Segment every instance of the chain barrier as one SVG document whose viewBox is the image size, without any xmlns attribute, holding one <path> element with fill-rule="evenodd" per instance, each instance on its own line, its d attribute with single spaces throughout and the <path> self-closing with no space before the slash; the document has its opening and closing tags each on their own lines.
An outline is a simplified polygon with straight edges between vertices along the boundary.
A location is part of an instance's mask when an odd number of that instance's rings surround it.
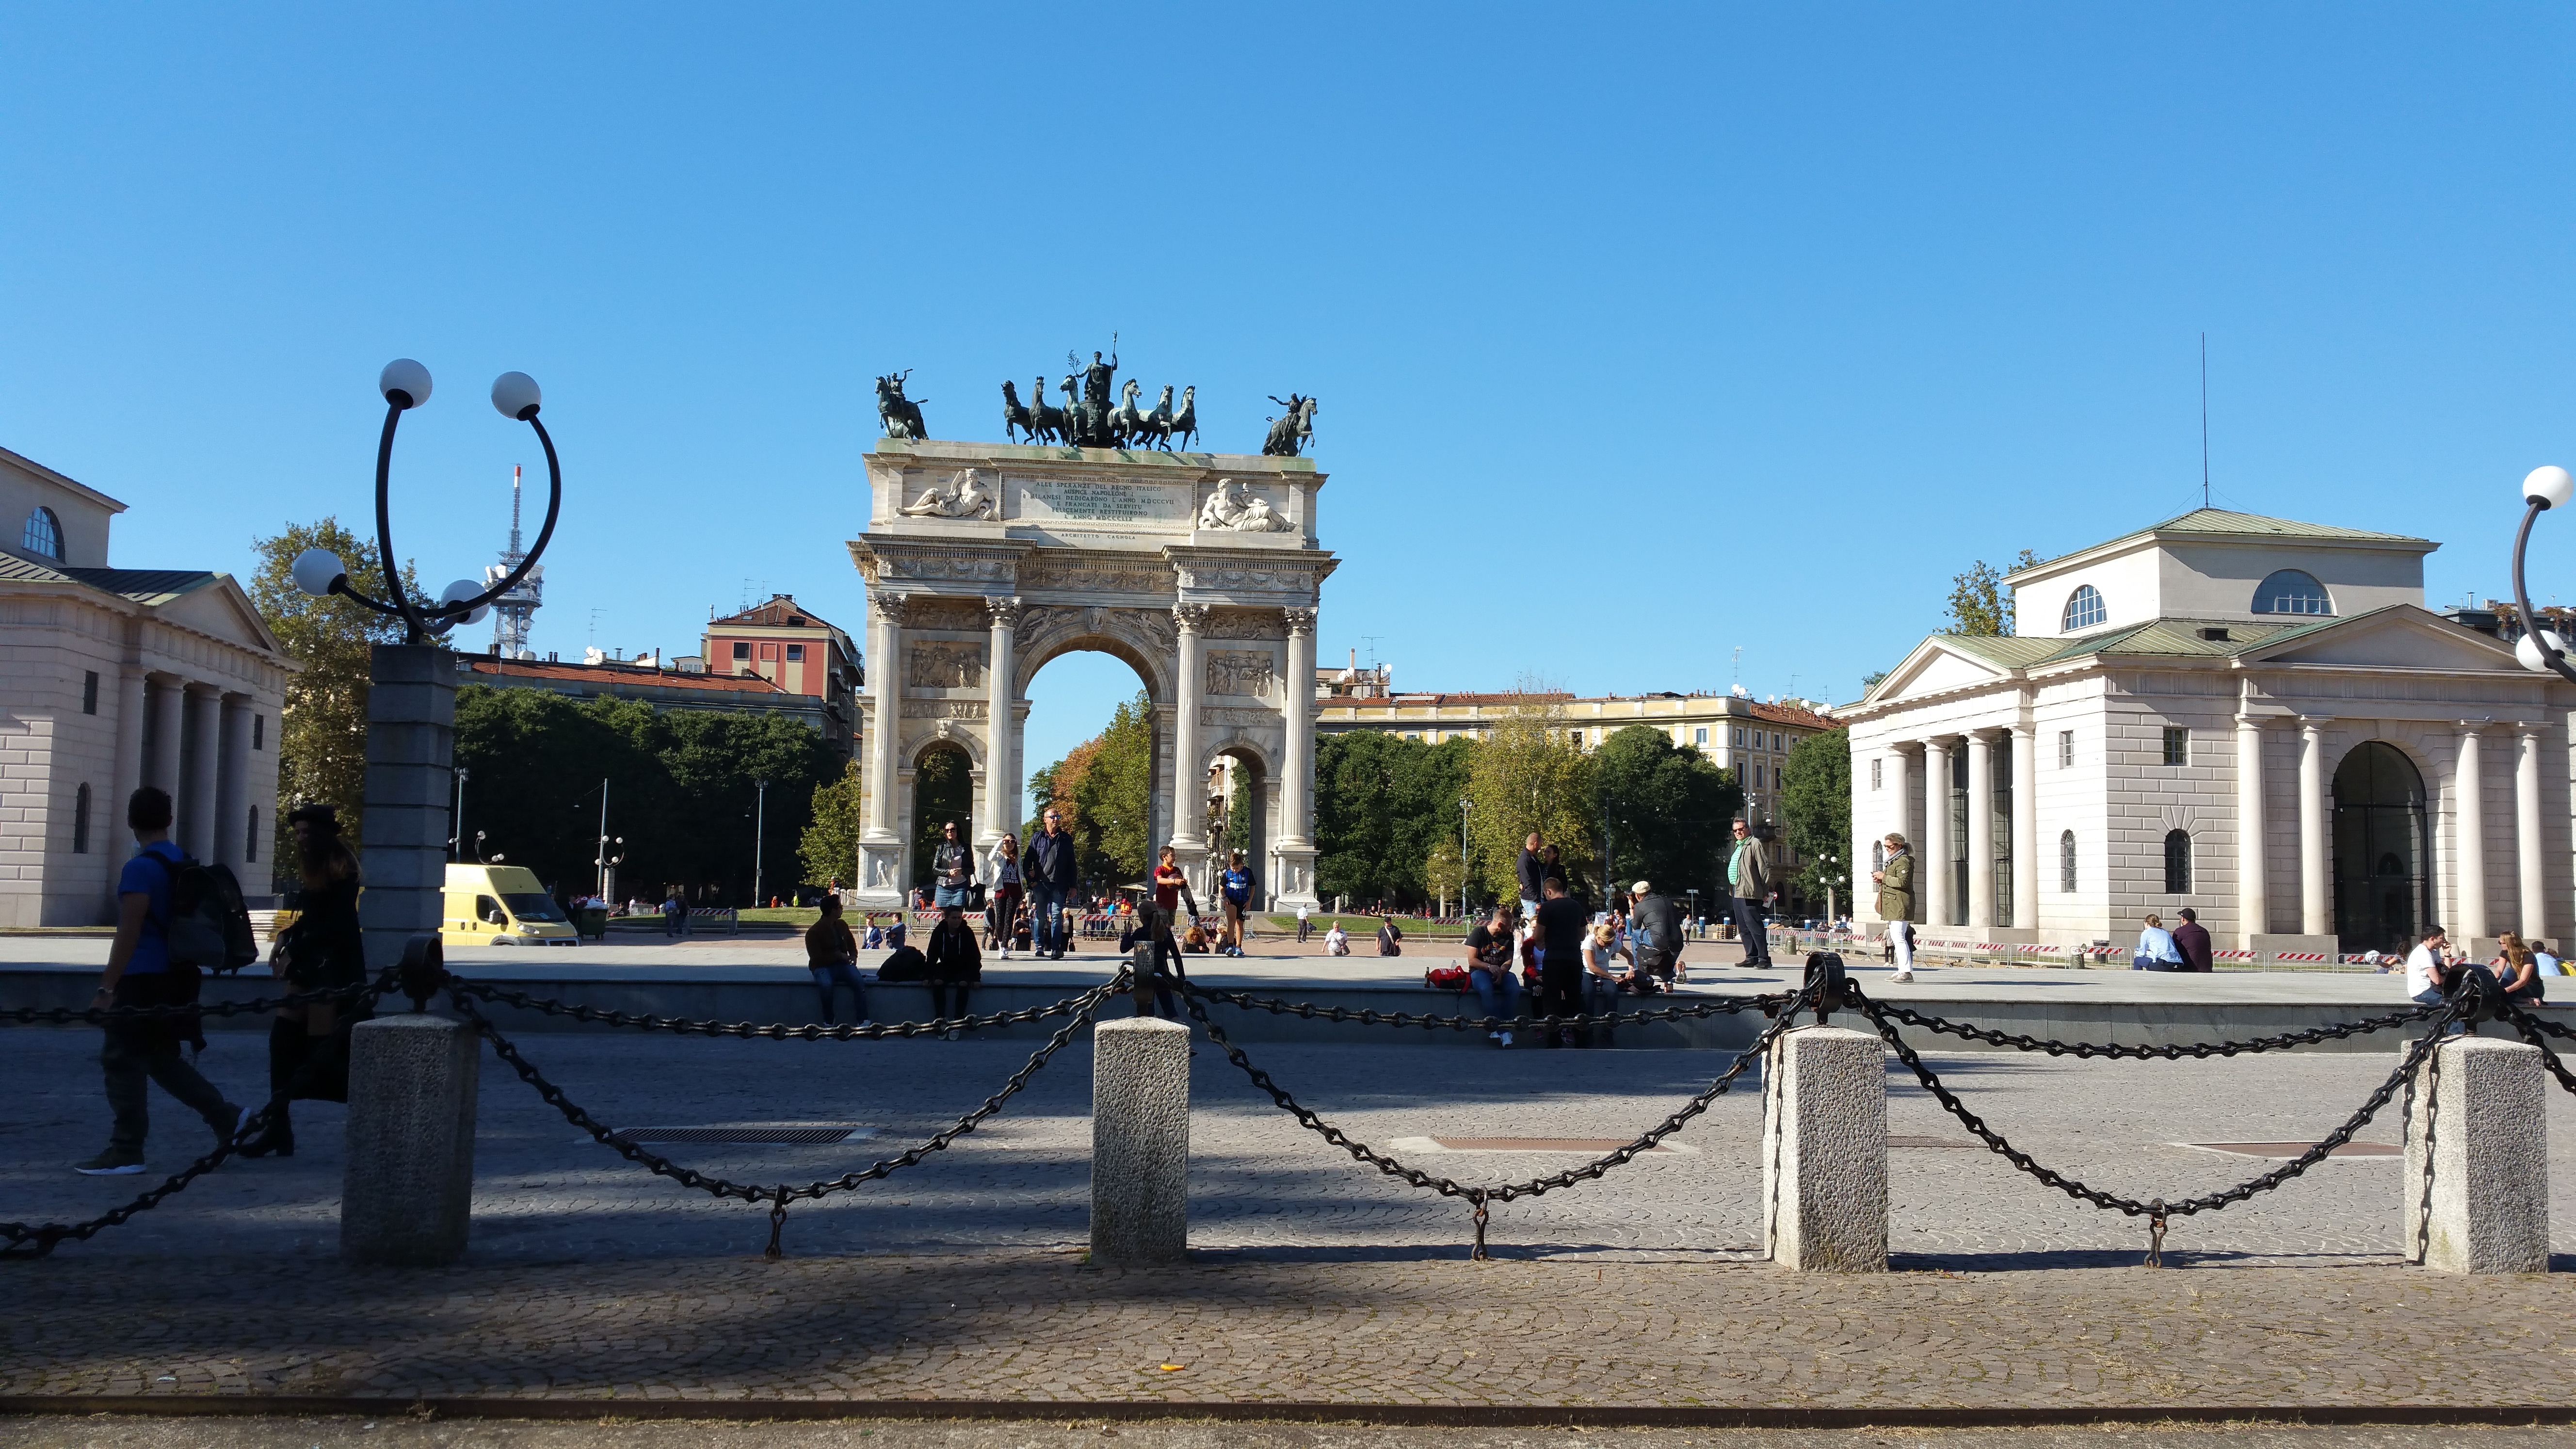
<svg viewBox="0 0 2576 1449">
<path fill-rule="evenodd" d="M 1875 1003 L 1877 1011 L 1901 1024 L 2018 1051 L 2091 1059 L 2170 1061 L 2255 1054 L 2373 1033 L 2427 1020 L 2448 1008 L 2429 1004 L 2389 1015 L 2243 1041 L 2152 1046 L 2057 1041 L 2007 1033 L 1928 1015 L 1889 1003 Z"/>
<path fill-rule="evenodd" d="M 263 1133 L 272 1117 L 291 1100 L 291 1083 L 242 1120 L 206 1154 L 136 1198 L 82 1223 L 0 1223 L 0 1259 L 29 1259 L 46 1257 L 63 1241 L 86 1241 L 102 1230 L 121 1225 L 181 1191 L 236 1153 L 240 1142 Z M 237 1010 L 321 1004 L 344 1005 L 375 999 L 392 987 L 394 973 L 389 970 L 371 983 L 235 1005 Z M 128 1020 L 176 1015 L 199 1008 L 184 1006 L 111 1008 L 86 1013 L 90 1018 Z M 63 1022 L 82 1017 L 80 1013 L 61 1013 Z M 234 1014 L 208 1008 L 209 1014 Z"/>
<path fill-rule="evenodd" d="M 1109 982 L 1073 1000 L 1073 1014 L 999 1090 L 952 1125 L 896 1157 L 880 1160 L 868 1168 L 802 1185 L 751 1186 L 686 1168 L 621 1136 L 571 1101 L 562 1088 L 545 1077 L 476 1007 L 471 998 L 480 993 L 451 978 L 447 990 L 452 1003 L 492 1045 L 496 1054 L 572 1124 L 629 1160 L 686 1187 L 750 1203 L 771 1202 L 770 1235 L 765 1257 L 781 1257 L 780 1239 L 789 1203 L 849 1190 L 917 1164 L 990 1118 L 1092 1019 L 1101 1003 L 1124 986 L 1128 975 L 1123 970 Z"/>
<path fill-rule="evenodd" d="M 2219 1191 L 2169 1203 L 2160 1198 L 2143 1201 L 2106 1192 L 2042 1165 L 1997 1133 L 1963 1103 L 1901 1038 L 1893 1011 L 1868 997 L 1855 982 L 1845 984 L 1845 1001 L 1872 1021 L 1882 1039 L 1943 1107 L 1991 1150 L 2043 1184 L 2101 1209 L 2151 1218 L 2150 1266 L 2161 1266 L 2162 1222 L 2168 1217 L 2220 1210 L 2271 1190 L 2299 1176 L 2352 1139 L 2406 1085 L 2452 1024 L 2470 1016 L 2479 1006 L 2476 992 L 2464 993 L 2444 1007 L 2433 1031 L 2410 1047 L 2403 1062 L 2348 1119 L 2292 1162 Z"/>
<path fill-rule="evenodd" d="M 891 1024 L 756 1024 L 638 1014 L 562 1002 L 452 977 L 445 982 L 449 990 L 520 1009 L 612 1026 L 716 1037 L 845 1041 L 913 1037 L 1037 1022 L 1081 1009 L 1098 991 L 1019 1011 Z"/>
<path fill-rule="evenodd" d="M 0 1010 L 0 1024 L 102 1025 L 108 1022 L 192 1016 L 226 1017 L 325 1004 L 343 1005 L 363 995 L 371 999 L 390 989 L 390 975 L 368 984 L 241 1001 L 73 1009 L 26 1007 Z"/>
<path fill-rule="evenodd" d="M 1772 1015 L 1798 997 L 1795 991 L 1740 997 L 1718 997 L 1656 1010 L 1564 1016 L 1504 1018 L 1380 1011 L 1295 1002 L 1187 984 L 1191 995 L 1248 1010 L 1330 1022 L 1439 1030 L 1513 1030 L 1543 1024 L 1549 1029 L 1605 1028 L 1736 1014 L 1753 1009 Z"/>
<path fill-rule="evenodd" d="M 2501 1009 L 2502 1015 L 2512 1023 L 2527 1042 L 2541 1050 L 2543 1064 L 2565 1091 L 2576 1095 L 2576 1076 L 2559 1059 L 2559 1054 L 2542 1040 L 2544 1035 L 2576 1041 L 2576 1030 L 2559 1023 L 2547 1020 L 2517 1005 L 2507 1002 Z"/>
<path fill-rule="evenodd" d="M 1184 982 L 1184 998 L 1190 1012 L 1231 1062 L 1299 1124 L 1357 1159 L 1416 1188 L 1467 1200 L 1473 1208 L 1474 1241 L 1471 1260 L 1489 1261 L 1486 1239 L 1489 1203 L 1540 1194 L 1600 1177 L 1651 1149 L 1701 1114 L 1793 1024 L 1799 1004 L 1819 997 L 1810 989 L 1788 995 L 1786 1006 L 1730 1066 L 1680 1109 L 1634 1140 L 1579 1167 L 1519 1183 L 1470 1185 L 1416 1169 L 1352 1138 L 1308 1108 L 1251 1061 L 1210 1018 L 1200 999 L 1214 994 Z"/>
</svg>

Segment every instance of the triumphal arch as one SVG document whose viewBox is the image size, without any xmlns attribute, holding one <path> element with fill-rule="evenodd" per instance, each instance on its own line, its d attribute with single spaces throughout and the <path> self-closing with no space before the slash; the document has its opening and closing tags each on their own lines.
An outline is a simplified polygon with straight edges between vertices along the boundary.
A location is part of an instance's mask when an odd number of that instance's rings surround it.
<svg viewBox="0 0 2576 1449">
<path fill-rule="evenodd" d="M 914 879 L 914 768 L 934 749 L 963 751 L 973 783 L 972 830 L 980 852 L 1021 823 L 1029 763 L 1021 752 L 1029 681 L 1055 656 L 1078 649 L 1108 652 L 1135 668 L 1153 708 L 1154 763 L 1149 840 L 1173 845 L 1193 880 L 1205 880 L 1209 775 L 1223 756 L 1253 781 L 1259 806 L 1247 855 L 1275 905 L 1313 904 L 1314 628 L 1320 586 L 1338 561 L 1317 545 L 1317 497 L 1327 478 L 1308 459 L 1093 447 L 953 443 L 886 437 L 864 460 L 871 501 L 867 532 L 848 543 L 868 593 L 865 808 L 857 896 L 862 907 L 894 908 Z"/>
</svg>

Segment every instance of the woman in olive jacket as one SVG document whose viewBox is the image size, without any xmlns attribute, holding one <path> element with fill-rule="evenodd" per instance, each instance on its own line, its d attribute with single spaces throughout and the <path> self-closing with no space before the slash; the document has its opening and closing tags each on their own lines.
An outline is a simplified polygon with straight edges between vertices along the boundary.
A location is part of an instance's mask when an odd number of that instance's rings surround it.
<svg viewBox="0 0 2576 1449">
<path fill-rule="evenodd" d="M 1886 923 L 1888 939 L 1894 951 L 1895 971 L 1890 980 L 1903 983 L 1912 979 L 1913 934 L 1910 920 L 1914 904 L 1913 890 L 1915 863 L 1905 836 L 1893 832 L 1885 837 L 1886 853 L 1883 866 L 1871 876 L 1879 887 L 1876 909 L 1881 920 Z"/>
</svg>

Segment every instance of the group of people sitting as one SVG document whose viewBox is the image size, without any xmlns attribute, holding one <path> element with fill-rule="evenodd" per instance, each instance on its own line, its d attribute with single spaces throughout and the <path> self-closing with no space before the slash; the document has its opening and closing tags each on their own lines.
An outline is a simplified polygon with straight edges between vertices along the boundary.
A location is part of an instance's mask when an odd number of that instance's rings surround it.
<svg viewBox="0 0 2576 1449">
<path fill-rule="evenodd" d="M 1465 986 L 1475 991 L 1487 1017 L 1506 1023 L 1522 1018 L 1525 989 L 1533 1015 L 1541 1018 L 1612 1014 L 1620 994 L 1654 995 L 1687 978 L 1680 960 L 1683 944 L 1679 914 L 1670 899 L 1638 880 L 1628 898 L 1594 914 L 1572 897 L 1562 876 L 1548 876 L 1540 882 L 1541 900 L 1498 905 L 1466 938 Z M 1610 1045 L 1608 1028 L 1584 1032 L 1563 1024 L 1547 1037 L 1547 1046 Z M 1514 1031 L 1507 1025 L 1490 1029 L 1489 1038 L 1504 1049 L 1514 1045 Z"/>
<path fill-rule="evenodd" d="M 2454 949 L 2443 927 L 2429 925 L 2405 960 L 2408 996 L 2420 1004 L 2436 1004 L 2448 998 L 2463 973 L 2481 973 L 2516 1005 L 2527 1007 L 2541 1005 L 2545 996 L 2544 977 L 2570 974 L 2547 940 L 2526 940 L 2513 931 L 2499 934 L 2496 957 L 2480 965 L 2467 952 Z"/>
</svg>

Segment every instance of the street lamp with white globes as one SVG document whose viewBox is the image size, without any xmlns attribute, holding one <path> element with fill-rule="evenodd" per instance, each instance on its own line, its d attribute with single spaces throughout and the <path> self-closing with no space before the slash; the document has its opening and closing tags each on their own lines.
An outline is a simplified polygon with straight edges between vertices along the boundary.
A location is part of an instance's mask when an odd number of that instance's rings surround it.
<svg viewBox="0 0 2576 1449">
<path fill-rule="evenodd" d="M 531 572 L 548 543 L 559 513 L 561 486 L 559 458 L 539 415 L 542 399 L 538 384 L 524 372 L 504 372 L 492 385 L 489 399 L 502 416 L 530 424 L 546 455 L 551 485 L 546 518 L 532 549 L 506 577 L 488 588 L 466 578 L 445 586 L 435 605 L 409 597 L 403 587 L 390 540 L 389 474 L 391 450 L 402 413 L 427 403 L 433 386 L 427 368 L 408 357 L 388 364 L 379 375 L 378 389 L 388 405 L 377 458 L 375 498 L 378 548 L 390 601 L 371 599 L 350 586 L 344 561 L 327 549 L 307 549 L 289 567 L 299 590 L 316 597 L 340 594 L 375 612 L 403 619 L 407 644 L 422 644 L 462 623 L 476 623 L 488 614 L 490 603 L 514 589 Z"/>
<path fill-rule="evenodd" d="M 2522 495 L 2528 506 L 2513 547 L 2511 573 L 2515 604 L 2525 631 L 2514 652 L 2524 668 L 2537 672 L 2553 672 L 2576 683 L 2576 666 L 2567 658 L 2567 642 L 2557 634 L 2543 629 L 2530 604 L 2525 583 L 2525 554 L 2534 523 L 2544 511 L 2567 504 L 2576 493 L 2576 479 L 2563 467 L 2548 465 L 2533 469 L 2522 483 Z"/>
</svg>

